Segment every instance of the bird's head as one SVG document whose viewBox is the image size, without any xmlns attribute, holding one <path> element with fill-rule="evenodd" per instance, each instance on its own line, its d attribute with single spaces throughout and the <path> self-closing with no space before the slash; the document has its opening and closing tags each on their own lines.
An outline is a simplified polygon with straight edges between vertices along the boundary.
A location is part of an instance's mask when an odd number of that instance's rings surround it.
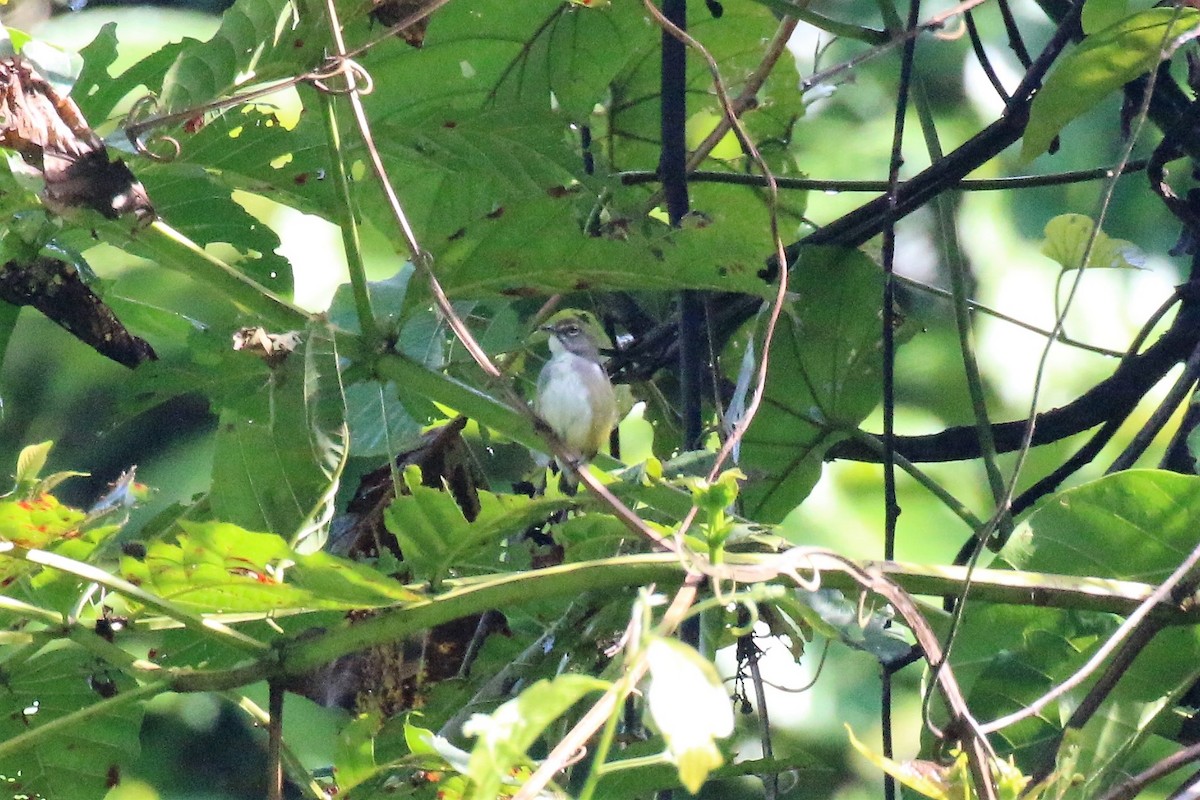
<svg viewBox="0 0 1200 800">
<path fill-rule="evenodd" d="M 595 318 L 586 312 L 568 312 L 557 315 L 539 329 L 549 334 L 549 344 L 552 354 L 567 352 L 597 362 L 601 361 L 598 337 L 604 337 L 603 332 Z"/>
</svg>

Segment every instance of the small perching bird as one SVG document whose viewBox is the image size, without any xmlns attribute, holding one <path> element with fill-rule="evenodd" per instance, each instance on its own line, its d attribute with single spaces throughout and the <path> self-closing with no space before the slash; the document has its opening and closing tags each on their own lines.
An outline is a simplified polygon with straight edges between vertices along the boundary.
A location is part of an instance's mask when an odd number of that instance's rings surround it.
<svg viewBox="0 0 1200 800">
<path fill-rule="evenodd" d="M 582 463 L 590 460 L 605 444 L 618 421 L 617 401 L 613 387 L 602 364 L 598 345 L 582 316 L 567 314 L 541 328 L 549 334 L 550 360 L 543 366 L 538 379 L 535 411 L 571 451 L 581 457 Z M 568 478 L 565 487 L 572 488 L 575 481 Z M 566 475 L 571 471 L 560 463 Z"/>
</svg>

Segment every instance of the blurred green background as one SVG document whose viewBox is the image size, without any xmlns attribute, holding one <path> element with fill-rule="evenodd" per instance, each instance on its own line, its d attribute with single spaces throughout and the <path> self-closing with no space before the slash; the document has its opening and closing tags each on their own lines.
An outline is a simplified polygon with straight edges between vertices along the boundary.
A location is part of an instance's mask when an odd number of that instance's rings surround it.
<svg viewBox="0 0 1200 800">
<path fill-rule="evenodd" d="M 138 375 L 104 360 L 33 310 L 25 309 L 0 372 L 0 463 L 13 463 L 22 445 L 50 439 L 57 443 L 48 469 L 86 470 L 91 476 L 68 482 L 61 499 L 86 506 L 123 470 L 136 463 L 140 479 L 156 490 L 152 500 L 138 510 L 125 536 L 168 506 L 207 489 L 215 423 L 202 398 L 185 397 L 135 415 L 125 410 Z M 959 243 L 973 274 L 977 300 L 1046 329 L 1053 324 L 1057 266 L 1039 252 L 1042 227 L 1058 213 L 1097 214 L 1099 182 L 1016 191 L 963 193 L 955 199 Z M 144 758 L 111 797 L 123 800 L 262 798 L 265 737 L 219 697 L 170 695 L 154 701 L 143 734 Z M 768 687 L 774 723 L 791 730 L 791 744 L 818 754 L 833 772 L 799 779 L 784 796 L 854 798 L 879 796 L 878 773 L 847 750 L 843 721 L 866 742 L 879 741 L 879 668 L 871 657 L 834 646 L 815 690 L 797 695 Z M 1131 240 L 1147 254 L 1144 270 L 1091 272 L 1084 276 L 1066 332 L 1078 339 L 1120 351 L 1179 280 L 1179 263 L 1166 256 L 1179 231 L 1136 175 L 1120 183 L 1104 226 L 1110 236 Z M 893 52 L 864 64 L 828 97 L 813 100 L 788 146 L 797 171 L 815 178 L 876 179 L 886 177 L 898 56 Z M 221 2 L 79 4 L 78 11 L 41 0 L 15 0 L 2 10 L 4 22 L 66 49 L 82 48 L 106 22 L 117 21 L 121 67 L 184 35 L 203 39 L 216 28 Z M 906 433 L 930 432 L 971 419 L 949 303 L 914 291 L 904 301 L 922 330 L 899 354 L 897 430 Z M 869 465 L 834 463 L 812 495 L 783 525 L 795 542 L 832 546 L 852 556 L 880 557 L 882 550 L 881 470 Z M 967 41 L 924 37 L 918 48 L 919 85 L 935 112 L 944 150 L 950 150 L 995 118 L 1001 104 L 975 64 Z M 278 232 L 296 271 L 296 300 L 307 309 L 323 309 L 345 272 L 338 232 L 330 225 L 257 198 L 239 195 L 239 202 Z M 977 344 L 994 420 L 1024 417 L 1043 338 L 980 314 L 976 317 Z M 1070 148 L 1019 166 L 1015 149 L 979 171 L 978 177 L 1089 168 L 1113 163 L 1122 145 L 1110 136 L 1119 103 L 1115 97 L 1066 129 Z M 962 526 L 943 506 L 900 473 L 899 560 L 948 562 L 963 540 Z M 151 287 L 166 307 L 204 301 L 185 280 L 101 245 L 86 255 L 107 284 L 106 299 L 121 299 L 123 286 Z M 900 225 L 896 271 L 929 284 L 948 285 L 937 220 L 929 207 Z M 1051 353 L 1041 409 L 1065 403 L 1111 372 L 1113 359 L 1059 345 Z M 311 766 L 327 765 L 341 715 L 292 697 L 286 717 L 289 740 L 309 749 L 301 754 Z M 803 74 L 863 51 L 860 43 L 836 42 L 802 23 L 792 45 Z M 984 476 L 979 464 L 928 465 L 927 472 L 981 514 L 989 505 Z M 818 646 L 798 672 L 783 646 L 769 648 L 764 667 L 771 680 L 787 688 L 812 678 Z M 994 7 L 986 4 L 976 13 L 1002 75 L 1019 76 Z M 807 200 L 807 216 L 818 226 L 850 210 L 870 196 L 813 192 Z M 867 0 L 813 2 L 813 10 L 881 28 L 877 5 Z M 897 708 L 898 755 L 916 753 L 920 711 L 911 701 Z M 1051 30 L 1034 2 L 1013 3 L 1033 50 Z M 916 118 L 909 124 L 904 175 L 912 175 L 928 163 Z M 1023 486 L 1059 462 L 1069 443 L 1033 452 Z M 374 279 L 395 271 L 386 245 L 368 234 Z M 911 668 L 900 676 L 909 697 L 915 696 L 919 673 Z M 743 796 L 728 785 L 713 785 L 704 797 Z M 1122 434 L 1096 462 L 1102 466 L 1129 438 Z M 1125 428 L 1136 431 L 1151 409 L 1142 407 Z M 748 727 L 743 756 L 754 756 L 755 735 Z M 801 226 L 783 234 L 791 242 L 811 228 Z"/>
</svg>

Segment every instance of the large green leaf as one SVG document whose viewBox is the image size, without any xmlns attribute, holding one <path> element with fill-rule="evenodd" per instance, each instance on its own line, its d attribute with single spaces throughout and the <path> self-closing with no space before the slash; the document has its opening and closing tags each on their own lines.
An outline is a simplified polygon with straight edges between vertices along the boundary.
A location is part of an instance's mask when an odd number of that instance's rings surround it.
<svg viewBox="0 0 1200 800">
<path fill-rule="evenodd" d="M 482 221 L 449 240 L 430 242 L 430 248 L 437 258 L 437 274 L 447 292 L 455 297 L 544 295 L 559 292 L 616 289 L 672 289 L 689 288 L 731 291 L 768 296 L 773 290 L 760 277 L 768 237 L 761 229 L 755 239 L 747 239 L 745 207 L 715 207 L 710 220 L 680 231 L 649 221 L 643 230 L 636 226 L 620 238 L 589 236 L 582 231 L 569 198 L 543 197 L 503 208 L 495 218 Z"/>
<path fill-rule="evenodd" d="M 1118 473 L 1054 496 L 1021 525 L 1002 554 L 1014 568 L 1032 571 L 1160 583 L 1195 548 L 1195 525 L 1200 516 L 1200 478 L 1150 470 Z M 969 601 L 951 660 L 956 673 L 969 692 L 968 703 L 980 719 L 991 719 L 1017 710 L 1075 671 L 1111 633 L 1118 620 L 1105 613 L 993 605 Z M 1071 737 L 1072 770 L 1085 778 L 1069 789 L 1068 797 L 1092 797 L 1128 766 L 1129 758 L 1164 719 L 1176 699 L 1200 674 L 1200 635 L 1192 628 L 1176 628 L 1158 634 L 1127 669 L 1090 722 Z M 1048 707 L 1040 716 L 1004 730 L 1001 736 L 1028 768 L 1048 765 L 1059 743 L 1062 726 L 1081 696 L 1074 692 Z"/>
<path fill-rule="evenodd" d="M 845 435 L 844 431 L 858 425 L 879 402 L 881 390 L 881 320 L 882 274 L 870 259 L 857 251 L 828 248 L 806 249 L 794 269 L 790 290 L 798 298 L 784 309 L 770 354 L 770 367 L 764 402 L 743 440 L 741 467 L 752 477 L 743 492 L 747 517 L 763 522 L 777 521 L 804 499 L 820 477 L 823 456 L 828 447 Z M 728 363 L 741 363 L 741 353 L 734 352 Z M 754 338 L 756 354 L 761 351 L 761 338 Z M 734 350 L 748 346 L 744 337 Z"/>
<path fill-rule="evenodd" d="M 161 164 L 147 164 L 138 171 L 160 217 L 201 247 L 215 243 L 228 243 L 242 258 L 235 263 L 239 270 L 280 296 L 290 296 L 293 288 L 293 277 L 290 263 L 276 252 L 281 242 L 273 230 L 253 217 L 232 199 L 230 191 L 198 165 L 179 162 Z M 133 239 L 131 249 L 137 251 L 137 239 Z"/>
<path fill-rule="evenodd" d="M 177 604 L 211 612 L 266 611 L 289 609 L 349 609 L 385 606 L 418 600 L 420 596 L 366 565 L 320 552 L 305 554 L 293 550 L 284 539 L 273 534 L 253 532 L 229 523 L 180 521 L 183 531 L 174 543 L 154 542 L 142 559 L 127 557 L 122 560 L 122 576 Z"/>
<path fill-rule="evenodd" d="M 78 724 L 60 726 L 0 760 L 0 773 L 7 781 L 2 785 L 15 796 L 99 800 L 122 778 L 124 767 L 137 758 L 143 706 L 136 701 L 103 708 Z M 17 737 L 132 688 L 132 682 L 120 674 L 109 671 L 90 654 L 73 645 L 45 651 L 11 669 L 4 665 L 4 706 L 0 718 L 0 741 L 9 741 Z"/>
<path fill-rule="evenodd" d="M 373 124 L 372 131 L 394 186 L 399 187 L 410 222 L 425 241 L 448 237 L 469 223 L 497 211 L 503 204 L 558 191 L 582 176 L 581 162 L 564 137 L 566 121 L 547 107 L 513 106 L 496 110 L 448 112 L 440 111 L 418 117 L 409 115 Z M 396 227 L 387 204 L 381 199 L 373 202 L 364 201 L 365 209 L 376 217 L 383 231 Z"/>
<path fill-rule="evenodd" d="M 478 553 L 498 548 L 506 536 L 521 532 L 569 505 L 569 501 L 563 497 L 534 499 L 523 495 L 504 495 L 483 491 L 478 492 L 480 505 L 477 517 L 468 523 L 452 493 L 421 485 L 420 469 L 409 466 L 403 476 L 410 492 L 396 497 L 385 513 L 386 527 L 397 537 L 404 560 L 416 580 L 427 581 L 436 586 L 453 566 L 463 567 L 463 559 L 478 564 L 488 562 Z"/>
<path fill-rule="evenodd" d="M 612 143 L 606 152 L 617 169 L 656 169 L 661 136 L 659 36 L 639 38 L 631 46 L 639 48 L 627 58 L 628 68 L 613 81 L 606 117 L 595 119 L 597 140 Z M 724 13 L 716 19 L 703 2 L 688 2 L 689 34 L 699 40 L 714 58 L 730 93 L 736 97 L 747 79 L 762 64 L 763 46 L 778 28 L 779 19 L 766 8 L 755 3 L 724 3 Z M 788 141 L 793 123 L 803 112 L 795 61 L 786 51 L 762 88 L 756 94 L 756 108 L 742 119 L 750 135 L 761 146 L 769 140 Z M 689 116 L 702 110 L 720 114 L 720 107 L 713 93 L 711 72 L 697 53 L 689 50 L 686 83 Z M 625 13 L 643 13 L 631 3 Z"/>
<path fill-rule="evenodd" d="M 116 23 L 107 23 L 97 34 L 94 40 L 79 53 L 84 58 L 84 67 L 72 89 L 71 97 L 79 107 L 84 117 L 95 127 L 99 126 L 131 92 L 156 93 L 161 90 L 163 77 L 168 67 L 185 47 L 183 43 L 166 44 L 116 76 L 109 75 L 109 69 L 117 58 Z"/>
<path fill-rule="evenodd" d="M 345 409 L 339 374 L 340 367 L 330 331 L 317 322 L 302 334 L 303 345 L 274 368 L 261 364 L 261 384 L 246 396 L 228 398 L 220 416 L 213 467 L 212 513 L 216 518 L 257 530 L 266 530 L 288 537 L 314 537 L 314 545 L 324 537 L 345 451 Z"/>
<path fill-rule="evenodd" d="M 174 112 L 193 107 L 231 92 L 240 84 L 254 83 L 301 74 L 315 66 L 322 53 L 324 38 L 322 34 L 328 26 L 324 4 L 313 0 L 239 0 L 223 14 L 221 26 L 208 42 L 186 40 L 184 48 L 168 69 L 162 85 L 163 108 Z"/>
<path fill-rule="evenodd" d="M 177 160 L 200 165 L 229 188 L 238 188 L 257 193 L 300 210 L 335 218 L 331 204 L 337 201 L 332 180 L 325 179 L 329 155 L 323 132 L 311 113 L 305 113 L 293 128 L 285 127 L 277 114 L 260 106 L 245 106 L 210 119 L 198 130 L 175 130 L 170 133 L 179 141 L 181 149 Z"/>
<path fill-rule="evenodd" d="M 1200 33 L 1200 10 L 1171 6 L 1139 12 L 1087 37 L 1079 46 L 1060 60 L 1033 101 L 1021 151 L 1022 159 L 1029 160 L 1046 151 L 1053 139 L 1067 123 L 1094 107 L 1107 96 L 1138 76 L 1150 71 L 1179 43 Z"/>
</svg>

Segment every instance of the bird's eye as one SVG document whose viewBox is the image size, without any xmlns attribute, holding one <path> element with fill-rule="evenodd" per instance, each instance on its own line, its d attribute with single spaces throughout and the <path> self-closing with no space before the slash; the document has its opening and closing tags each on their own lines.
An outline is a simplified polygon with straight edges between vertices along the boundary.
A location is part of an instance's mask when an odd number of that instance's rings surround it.
<svg viewBox="0 0 1200 800">
<path fill-rule="evenodd" d="M 565 326 L 563 331 L 566 335 L 571 336 L 577 336 L 582 332 L 580 327 L 574 324 L 570 324 Z"/>
</svg>

